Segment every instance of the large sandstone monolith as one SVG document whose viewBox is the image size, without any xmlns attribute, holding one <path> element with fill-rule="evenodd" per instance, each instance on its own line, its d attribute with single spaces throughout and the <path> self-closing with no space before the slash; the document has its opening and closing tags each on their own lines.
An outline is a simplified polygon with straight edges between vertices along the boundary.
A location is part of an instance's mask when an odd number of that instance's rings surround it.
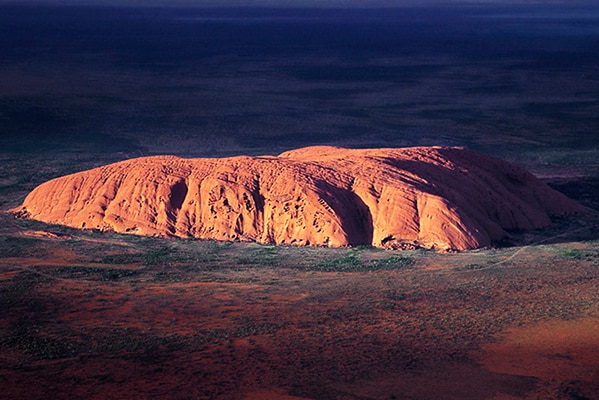
<svg viewBox="0 0 599 400">
<path fill-rule="evenodd" d="M 348 149 L 320 146 L 288 151 L 278 156 L 187 159 L 170 156 L 158 156 L 133 159 L 54 179 L 36 187 L 14 213 L 37 220 L 79 228 L 107 230 L 124 233 L 223 240 L 234 240 L 293 245 L 309 245 L 334 247 L 367 244 L 379 247 L 420 247 L 450 250 L 464 250 L 487 246 L 505 237 L 508 231 L 541 228 L 549 225 L 552 217 L 585 212 L 584 208 L 550 188 L 523 169 L 501 160 L 462 148 L 426 147 L 391 149 Z"/>
</svg>

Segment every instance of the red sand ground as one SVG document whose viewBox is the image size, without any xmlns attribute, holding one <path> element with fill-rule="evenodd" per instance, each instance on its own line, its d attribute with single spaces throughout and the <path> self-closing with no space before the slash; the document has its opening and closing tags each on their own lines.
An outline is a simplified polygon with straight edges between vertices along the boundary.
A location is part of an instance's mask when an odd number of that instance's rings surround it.
<svg viewBox="0 0 599 400">
<path fill-rule="evenodd" d="M 235 265 L 235 257 L 263 249 L 251 244 L 219 245 L 214 262 L 176 261 L 146 267 L 138 263 L 106 265 L 97 261 L 103 254 L 124 254 L 143 250 L 141 238 L 128 239 L 107 234 L 83 241 L 92 234 L 65 239 L 36 230 L 25 231 L 25 239 L 35 234 L 32 255 L 0 259 L 0 294 L 3 304 L 0 321 L 0 383 L 2 399 L 199 399 L 238 400 L 276 399 L 287 400 L 322 399 L 344 400 L 435 399 L 509 400 L 520 399 L 595 399 L 599 396 L 597 316 L 599 312 L 597 253 L 592 244 L 568 244 L 455 254 L 422 253 L 414 266 L 367 272 L 323 272 L 294 266 L 312 254 L 347 253 L 354 250 L 316 249 L 277 249 L 283 254 L 299 258 L 282 259 L 270 266 L 258 264 Z M 203 243 L 142 238 L 182 250 L 178 257 L 203 247 Z M 138 271 L 135 275 L 107 279 L 102 270 Z M 386 252 L 361 251 L 365 257 L 387 256 Z M 486 263 L 484 268 L 470 269 L 473 263 Z"/>
<path fill-rule="evenodd" d="M 504 374 L 535 377 L 544 382 L 561 382 L 561 390 L 564 395 L 574 399 L 599 399 L 599 318 L 584 318 L 570 321 L 551 321 L 524 327 L 510 329 L 500 337 L 498 342 L 484 345 L 481 361 L 485 369 L 498 373 Z M 549 399 L 552 394 L 548 389 L 546 395 Z"/>
</svg>

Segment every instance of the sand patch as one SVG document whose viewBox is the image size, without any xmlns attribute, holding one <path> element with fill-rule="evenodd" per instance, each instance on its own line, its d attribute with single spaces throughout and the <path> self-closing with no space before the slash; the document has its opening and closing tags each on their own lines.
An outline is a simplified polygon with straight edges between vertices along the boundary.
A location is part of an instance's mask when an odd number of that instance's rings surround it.
<svg viewBox="0 0 599 400">
<path fill-rule="evenodd" d="M 509 329 L 498 341 L 484 346 L 482 354 L 482 364 L 487 370 L 504 374 L 533 377 L 538 378 L 545 382 L 553 382 L 555 390 L 569 398 L 585 399 L 599 398 L 599 318 L 584 318 L 567 321 L 552 321 L 525 327 Z"/>
<path fill-rule="evenodd" d="M 39 230 L 30 230 L 26 231 L 20 232 L 20 236 L 40 238 L 49 239 L 58 239 L 63 240 L 72 239 L 73 237 L 69 235 L 61 233 Z"/>
</svg>

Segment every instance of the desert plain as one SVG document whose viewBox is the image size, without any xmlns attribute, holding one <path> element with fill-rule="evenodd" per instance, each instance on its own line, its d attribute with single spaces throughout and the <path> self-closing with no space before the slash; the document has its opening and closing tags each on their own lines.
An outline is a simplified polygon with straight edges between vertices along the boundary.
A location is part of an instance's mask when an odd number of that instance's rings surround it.
<svg viewBox="0 0 599 400">
<path fill-rule="evenodd" d="M 36 7 L 2 6 L 0 84 L 0 398 L 5 399 L 384 399 L 599 399 L 599 160 L 597 107 L 599 94 L 597 7 L 517 6 L 422 8 L 391 10 L 326 10 L 216 9 L 204 10 Z M 50 179 L 141 156 L 219 157 L 272 155 L 310 144 L 351 147 L 462 146 L 516 163 L 591 211 L 588 215 L 554 219 L 551 225 L 535 230 L 510 231 L 508 237 L 480 249 L 448 253 L 419 249 L 399 251 L 360 246 L 341 248 L 275 246 L 252 243 L 142 236 L 70 228 L 19 218 L 5 211 L 17 208 L 34 188 Z"/>
<path fill-rule="evenodd" d="M 544 231 L 522 234 L 504 247 L 447 254 L 424 250 L 390 251 L 365 247 L 339 249 L 271 246 L 255 244 L 144 237 L 76 230 L 2 215 L 2 260 L 1 375 L 4 399 L 72 398 L 255 399 L 535 399 L 539 398 L 590 399 L 598 397 L 598 275 L 599 253 L 597 243 L 598 219 L 564 220 Z"/>
</svg>

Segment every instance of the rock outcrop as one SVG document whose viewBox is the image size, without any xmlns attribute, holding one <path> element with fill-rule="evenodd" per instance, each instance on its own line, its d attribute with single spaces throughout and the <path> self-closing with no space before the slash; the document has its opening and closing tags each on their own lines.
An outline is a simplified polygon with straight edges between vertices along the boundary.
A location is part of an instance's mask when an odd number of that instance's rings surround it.
<svg viewBox="0 0 599 400">
<path fill-rule="evenodd" d="M 378 247 L 402 248 L 419 247 L 453 250 L 472 249 L 487 246 L 505 237 L 508 231 L 540 228 L 550 225 L 551 217 L 584 212 L 583 208 L 546 185 L 525 170 L 501 160 L 462 148 L 426 147 L 391 149 L 348 149 L 320 146 L 288 151 L 278 156 L 187 159 L 170 156 L 156 156 L 133 159 L 54 179 L 35 188 L 15 212 L 24 217 L 78 228 L 108 230 L 124 233 L 223 240 L 253 241 L 286 245 L 345 246 L 368 244 Z"/>
</svg>

